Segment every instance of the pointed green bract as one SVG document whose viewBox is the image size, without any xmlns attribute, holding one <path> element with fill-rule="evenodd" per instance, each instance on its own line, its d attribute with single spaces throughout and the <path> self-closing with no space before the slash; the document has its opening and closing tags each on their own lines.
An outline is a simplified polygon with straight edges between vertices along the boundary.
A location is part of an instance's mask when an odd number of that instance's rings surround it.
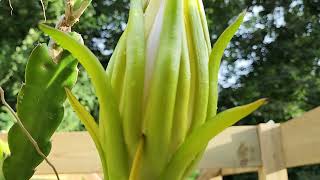
<svg viewBox="0 0 320 180">
<path fill-rule="evenodd" d="M 50 138 L 62 120 L 64 111 L 63 104 L 66 98 L 64 87 L 71 88 L 75 83 L 77 76 L 77 60 L 65 51 L 62 55 L 58 64 L 54 63 L 52 59 L 49 55 L 47 45 L 41 44 L 34 49 L 28 61 L 26 69 L 26 81 L 19 93 L 17 107 L 17 114 L 25 127 L 27 129 L 38 144 L 40 148 L 45 155 L 49 154 L 51 147 Z M 30 178 L 34 173 L 34 169 L 44 160 L 37 152 L 26 136 L 17 124 L 14 124 L 8 134 L 8 141 L 11 154 L 8 158 L 5 159 L 3 166 L 3 170 L 6 180 L 25 180 Z"/>
<path fill-rule="evenodd" d="M 209 69 L 208 65 L 209 61 L 209 57 L 208 48 L 206 40 L 206 36 L 203 29 L 202 25 L 201 18 L 198 8 L 197 1 L 193 0 L 188 0 L 186 3 L 186 11 L 185 16 L 186 20 L 186 24 L 189 28 L 189 49 L 193 49 L 193 53 L 190 56 L 190 61 L 194 63 L 194 70 L 193 68 L 194 73 L 192 73 L 195 82 L 194 87 L 194 94 L 195 98 L 193 101 L 193 112 L 190 114 L 191 118 L 191 123 L 190 127 L 189 132 L 191 132 L 196 128 L 205 122 L 207 114 L 207 110 L 209 93 Z"/>
<path fill-rule="evenodd" d="M 234 35 L 237 31 L 242 23 L 246 13 L 244 10 L 238 17 L 220 36 L 214 45 L 213 48 L 211 52 L 209 63 L 209 67 L 210 89 L 209 98 L 208 111 L 207 118 L 209 119 L 216 115 L 217 111 L 218 97 L 218 75 L 222 56 L 223 56 L 224 51 Z"/>
<path fill-rule="evenodd" d="M 184 142 L 178 150 L 173 156 L 165 170 L 163 171 L 162 175 L 158 180 L 167 179 L 173 179 L 171 180 L 181 179 L 184 171 L 193 160 L 199 152 L 206 147 L 207 143 L 214 137 L 228 127 L 232 125 L 241 119 L 245 117 L 254 111 L 266 102 L 266 99 L 261 99 L 249 104 L 237 107 L 230 109 L 218 114 L 196 129 L 186 138 Z"/>
<path fill-rule="evenodd" d="M 127 34 L 126 43 L 126 65 L 124 81 L 123 96 L 123 108 L 121 114 L 122 118 L 123 130 L 129 156 L 130 165 L 133 160 L 140 138 L 142 134 L 143 106 L 144 77 L 145 63 L 145 54 L 144 25 L 143 4 L 141 0 L 131 0 L 129 18 L 128 25 L 126 30 Z"/>
<path fill-rule="evenodd" d="M 171 143 L 169 152 L 171 154 L 176 151 L 179 146 L 181 145 L 184 140 L 184 139 L 187 134 L 189 124 L 188 119 L 188 114 L 190 99 L 189 101 L 190 95 L 191 79 L 190 64 L 190 60 L 187 45 L 186 33 L 184 29 L 183 31 L 182 48 L 179 75 L 177 90 L 176 94 L 176 98 L 174 114 L 174 119 L 172 125 Z"/>
<path fill-rule="evenodd" d="M 99 140 L 98 127 L 98 126 L 94 119 L 81 103 L 79 102 L 69 89 L 65 88 L 65 89 L 69 102 L 76 113 L 93 139 L 96 144 L 100 144 Z"/>
<path fill-rule="evenodd" d="M 99 130 L 100 138 L 107 161 L 109 179 L 127 180 L 129 176 L 129 171 L 127 154 L 124 141 L 123 134 L 118 106 L 111 86 L 110 79 L 106 75 L 106 73 L 99 61 L 89 49 L 73 39 L 67 34 L 61 31 L 42 24 L 39 25 L 41 30 L 48 34 L 56 42 L 64 48 L 72 53 L 73 56 L 77 58 L 84 67 L 90 76 L 97 95 L 100 106 L 99 117 Z"/>
<path fill-rule="evenodd" d="M 210 86 L 208 108 L 207 115 L 207 119 L 209 119 L 215 116 L 217 112 L 218 94 L 218 76 L 220 65 L 221 59 L 225 49 L 236 32 L 240 26 L 243 20 L 245 13 L 246 12 L 242 12 L 239 16 L 221 35 L 218 39 L 216 43 L 215 43 L 210 55 L 209 64 L 209 76 L 210 80 L 209 85 Z M 185 173 L 185 175 L 186 175 L 191 171 L 201 158 L 204 152 L 205 148 L 204 148 L 202 152 L 200 152 L 187 169 Z M 201 5 L 199 1 L 199 5 Z"/>
<path fill-rule="evenodd" d="M 104 153 L 99 136 L 98 132 L 99 132 L 98 126 L 94 119 L 81 103 L 80 103 L 68 88 L 65 88 L 65 89 L 69 102 L 79 118 L 84 125 L 91 137 L 94 142 L 100 157 L 100 158 L 103 168 L 104 175 L 107 176 L 108 173 L 107 168 L 106 159 Z"/>
<path fill-rule="evenodd" d="M 209 31 L 207 22 L 205 14 L 205 12 L 202 0 L 197 0 L 198 10 L 200 15 L 202 26 L 203 32 L 205 36 L 206 42 L 208 49 L 209 54 L 211 51 L 211 44 Z"/>
<path fill-rule="evenodd" d="M 126 50 L 127 34 L 128 33 L 124 32 L 120 39 L 114 52 L 110 60 L 113 65 L 113 68 L 112 73 L 108 64 L 107 70 L 107 74 L 110 78 L 111 85 L 113 89 L 114 93 L 115 96 L 119 105 L 120 113 L 121 113 L 123 108 L 122 107 L 123 93 L 124 81 L 126 65 Z"/>
</svg>

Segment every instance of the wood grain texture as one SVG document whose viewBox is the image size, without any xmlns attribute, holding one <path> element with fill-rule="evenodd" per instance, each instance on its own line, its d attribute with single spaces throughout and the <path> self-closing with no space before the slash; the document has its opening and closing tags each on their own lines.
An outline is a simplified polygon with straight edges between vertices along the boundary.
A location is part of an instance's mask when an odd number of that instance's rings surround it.
<svg viewBox="0 0 320 180">
<path fill-rule="evenodd" d="M 65 133 L 58 133 L 54 134 L 52 142 L 52 150 L 48 157 L 55 166 L 59 174 L 80 174 L 95 173 L 102 172 L 99 158 L 93 142 L 87 132 L 69 132 Z M 37 169 L 36 174 L 53 174 L 52 170 L 44 161 Z M 1 137 L 2 139 L 6 139 L 6 134 L 2 134 Z"/>
<path fill-rule="evenodd" d="M 252 167 L 256 167 L 261 165 L 260 150 L 259 143 L 256 126 L 235 126 L 227 129 L 220 134 L 209 142 L 208 146 L 202 160 L 199 165 L 200 168 L 231 168 Z"/>
<path fill-rule="evenodd" d="M 320 107 L 312 110 L 306 113 L 301 116 L 286 122 L 281 125 L 281 132 L 284 154 L 287 167 L 293 167 L 300 166 L 308 164 L 315 164 L 320 162 Z"/>
<path fill-rule="evenodd" d="M 288 180 L 287 170 L 286 170 L 284 158 L 283 153 L 280 124 L 260 124 L 258 127 L 260 147 L 261 151 L 262 166 L 258 169 L 259 180 Z"/>
</svg>

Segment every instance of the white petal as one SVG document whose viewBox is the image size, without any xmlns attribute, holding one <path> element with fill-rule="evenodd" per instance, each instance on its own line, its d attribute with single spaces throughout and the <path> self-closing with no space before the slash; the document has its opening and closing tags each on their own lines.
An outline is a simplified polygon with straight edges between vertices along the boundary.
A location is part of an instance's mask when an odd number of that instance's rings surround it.
<svg viewBox="0 0 320 180">
<path fill-rule="evenodd" d="M 154 69 L 155 62 L 160 41 L 160 36 L 162 28 L 164 11 L 164 0 L 161 0 L 160 8 L 159 9 L 153 23 L 152 28 L 150 32 L 149 37 L 147 37 L 146 54 L 145 76 L 144 87 L 144 100 L 146 101 L 148 94 L 150 86 L 150 83 Z"/>
</svg>

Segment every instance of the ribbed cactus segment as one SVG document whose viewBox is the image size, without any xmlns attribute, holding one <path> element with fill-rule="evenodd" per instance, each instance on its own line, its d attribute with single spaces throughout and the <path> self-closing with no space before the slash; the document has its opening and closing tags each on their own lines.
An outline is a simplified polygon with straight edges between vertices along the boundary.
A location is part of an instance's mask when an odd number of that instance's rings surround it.
<svg viewBox="0 0 320 180">
<path fill-rule="evenodd" d="M 77 78 L 77 60 L 65 51 L 62 55 L 58 64 L 55 63 L 49 54 L 48 48 L 45 44 L 40 44 L 33 50 L 28 62 L 25 75 L 26 80 L 19 93 L 17 105 L 17 114 L 25 127 L 30 133 L 32 137 L 36 140 L 40 148 L 46 156 L 50 153 L 51 145 L 50 138 L 62 120 L 64 111 L 63 104 L 66 98 L 64 87 L 72 88 Z M 14 124 L 8 134 L 8 141 L 11 153 L 9 157 L 5 159 L 3 166 L 3 171 L 7 180 L 23 180 L 30 179 L 34 173 L 35 169 L 43 160 L 31 143 L 18 124 Z"/>
</svg>

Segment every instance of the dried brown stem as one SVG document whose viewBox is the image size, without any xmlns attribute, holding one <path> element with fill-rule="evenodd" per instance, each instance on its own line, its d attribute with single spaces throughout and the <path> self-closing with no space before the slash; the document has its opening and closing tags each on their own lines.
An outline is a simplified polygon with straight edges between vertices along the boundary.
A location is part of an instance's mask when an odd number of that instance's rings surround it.
<svg viewBox="0 0 320 180">
<path fill-rule="evenodd" d="M 70 31 L 72 26 L 79 21 L 79 20 L 81 16 L 84 12 L 88 6 L 89 6 L 91 1 L 89 0 L 83 0 L 79 8 L 76 10 L 73 9 L 73 4 L 71 0 L 66 0 L 65 14 L 63 20 L 62 18 L 62 22 L 58 23 L 60 24 L 60 26 L 56 28 L 58 28 L 63 31 L 65 30 Z"/>
<path fill-rule="evenodd" d="M 16 113 L 10 106 L 6 101 L 5 98 L 4 91 L 0 86 L 0 91 L 1 101 L 3 104 L 9 111 L 14 117 L 16 121 L 13 121 L 19 125 L 23 132 L 27 137 L 28 139 L 34 147 L 37 152 L 46 162 L 53 170 L 58 180 L 60 180 L 58 173 L 56 169 L 52 163 L 50 162 L 46 156 L 41 150 L 37 143 L 32 136 L 24 126 L 22 122 Z"/>
<path fill-rule="evenodd" d="M 81 16 L 90 4 L 91 2 L 91 0 L 83 0 L 79 8 L 76 10 L 73 9 L 73 5 L 72 0 L 66 0 L 65 14 L 60 18 L 56 25 L 56 28 L 62 31 L 67 32 L 71 32 L 71 29 L 74 24 L 78 22 Z M 49 45 L 50 54 L 53 59 L 53 60 L 57 64 L 60 58 L 62 50 L 63 51 L 54 41 L 50 40 Z"/>
<path fill-rule="evenodd" d="M 46 13 L 45 6 L 43 2 L 43 0 L 40 0 L 42 8 L 44 19 L 45 23 L 47 19 L 46 17 Z"/>
<path fill-rule="evenodd" d="M 11 0 L 8 0 L 10 8 L 11 8 L 11 9 L 10 13 L 12 17 L 13 13 L 13 8 Z"/>
</svg>

